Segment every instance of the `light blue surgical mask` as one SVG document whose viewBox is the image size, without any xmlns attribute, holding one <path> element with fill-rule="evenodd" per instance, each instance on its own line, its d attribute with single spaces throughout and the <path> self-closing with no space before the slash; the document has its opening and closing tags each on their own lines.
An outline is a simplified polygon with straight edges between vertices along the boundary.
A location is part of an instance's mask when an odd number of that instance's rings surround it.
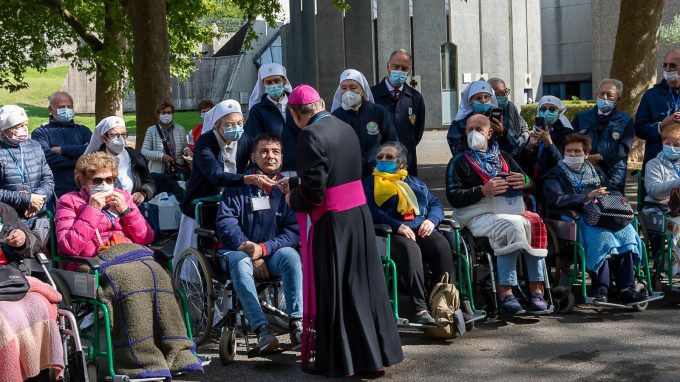
<svg viewBox="0 0 680 382">
<path fill-rule="evenodd" d="M 244 131 L 243 124 L 238 124 L 232 127 L 228 127 L 224 128 L 224 134 L 223 132 L 224 139 L 231 142 L 238 141 L 242 135 Z"/>
<path fill-rule="evenodd" d="M 540 117 L 544 117 L 546 125 L 551 126 L 555 124 L 560 114 L 556 111 L 544 110 L 546 111 L 539 111 L 539 115 Z"/>
<path fill-rule="evenodd" d="M 57 109 L 57 114 L 55 118 L 58 122 L 62 123 L 66 123 L 70 121 L 74 118 L 75 114 L 74 110 L 73 109 L 64 107 L 65 108 L 61 108 Z"/>
<path fill-rule="evenodd" d="M 399 88 L 405 83 L 408 77 L 408 72 L 393 70 L 390 71 L 389 80 L 390 82 L 394 87 Z"/>
<path fill-rule="evenodd" d="M 680 159 L 680 147 L 677 147 L 670 145 L 663 144 L 663 155 L 668 159 L 672 161 L 674 161 Z"/>
<path fill-rule="evenodd" d="M 474 113 L 479 114 L 486 114 L 488 111 L 492 106 L 493 105 L 489 102 L 485 103 L 481 103 L 476 101 L 473 101 L 473 105 L 472 103 Z"/>
<path fill-rule="evenodd" d="M 396 162 L 388 161 L 377 161 L 376 165 L 376 169 L 380 172 L 388 173 L 392 174 L 396 173 L 398 167 Z"/>
<path fill-rule="evenodd" d="M 270 85 L 265 85 L 265 92 L 272 98 L 277 99 L 283 95 L 284 89 L 283 84 L 274 84 Z"/>
<path fill-rule="evenodd" d="M 604 99 L 600 98 L 597 98 L 596 103 L 597 106 L 601 113 L 608 113 L 612 111 L 614 107 L 614 101 Z"/>
<path fill-rule="evenodd" d="M 509 101 L 508 96 L 496 96 L 497 103 L 499 108 L 504 108 L 507 106 L 508 102 Z"/>
</svg>

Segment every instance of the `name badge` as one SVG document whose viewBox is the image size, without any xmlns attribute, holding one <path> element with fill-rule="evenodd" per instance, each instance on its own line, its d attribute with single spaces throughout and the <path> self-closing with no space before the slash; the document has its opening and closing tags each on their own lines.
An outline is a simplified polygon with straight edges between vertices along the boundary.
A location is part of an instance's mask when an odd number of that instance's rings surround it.
<svg viewBox="0 0 680 382">
<path fill-rule="evenodd" d="M 264 196 L 260 197 L 255 197 L 251 198 L 252 208 L 253 211 L 267 210 L 270 209 L 270 205 L 269 198 L 268 196 Z"/>
</svg>

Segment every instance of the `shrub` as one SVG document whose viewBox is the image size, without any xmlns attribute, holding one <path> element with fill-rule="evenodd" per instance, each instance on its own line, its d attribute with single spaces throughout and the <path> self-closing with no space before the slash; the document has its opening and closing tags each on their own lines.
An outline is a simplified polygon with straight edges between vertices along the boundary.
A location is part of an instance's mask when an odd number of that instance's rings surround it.
<svg viewBox="0 0 680 382">
<path fill-rule="evenodd" d="M 592 109 L 595 105 L 595 103 L 591 101 L 579 100 L 574 100 L 570 101 L 563 101 L 567 109 L 565 113 L 567 117 L 571 122 L 577 114 L 582 111 Z M 534 121 L 537 114 L 538 103 L 532 103 L 532 104 L 521 105 L 521 115 L 527 122 L 529 126 L 533 126 Z"/>
</svg>

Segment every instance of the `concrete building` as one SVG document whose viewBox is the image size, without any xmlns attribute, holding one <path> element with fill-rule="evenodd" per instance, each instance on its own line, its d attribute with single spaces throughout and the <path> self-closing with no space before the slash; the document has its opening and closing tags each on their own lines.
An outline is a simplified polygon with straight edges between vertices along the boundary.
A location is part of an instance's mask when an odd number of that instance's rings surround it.
<svg viewBox="0 0 680 382">
<path fill-rule="evenodd" d="M 565 99 L 575 96 L 582 99 L 594 99 L 596 88 L 600 81 L 609 76 L 618 24 L 620 0 L 541 0 L 541 33 L 543 37 L 542 47 L 543 55 L 543 83 L 542 92 Z M 676 14 L 680 14 L 680 1 L 666 1 L 662 18 L 662 25 L 670 22 Z M 661 62 L 663 53 L 670 47 L 660 43 L 657 62 Z"/>
<path fill-rule="evenodd" d="M 502 77 L 512 91 L 512 101 L 520 105 L 536 97 L 540 90 L 541 67 L 540 0 L 348 0 L 350 8 L 345 14 L 333 6 L 331 1 L 290 0 L 290 23 L 283 27 L 284 63 L 288 69 L 289 78 L 293 84 L 307 83 L 317 87 L 328 105 L 337 87 L 339 74 L 346 68 L 354 68 L 362 72 L 371 83 L 378 83 L 386 74 L 386 63 L 391 52 L 398 48 L 404 48 L 412 52 L 414 60 L 412 83 L 423 95 L 426 103 L 426 128 L 447 128 L 456 114 L 460 93 L 468 83 L 479 78 Z"/>
</svg>

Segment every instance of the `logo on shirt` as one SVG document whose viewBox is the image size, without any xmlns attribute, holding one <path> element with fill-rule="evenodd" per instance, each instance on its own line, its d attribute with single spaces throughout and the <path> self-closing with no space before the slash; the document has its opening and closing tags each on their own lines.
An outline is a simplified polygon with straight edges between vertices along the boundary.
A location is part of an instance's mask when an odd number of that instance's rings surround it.
<svg viewBox="0 0 680 382">
<path fill-rule="evenodd" d="M 615 140 L 619 140 L 620 136 L 620 133 L 615 131 L 615 132 L 612 133 L 612 138 Z"/>
<path fill-rule="evenodd" d="M 375 135 L 379 134 L 379 128 L 377 123 L 373 121 L 371 121 L 366 125 L 367 133 L 370 135 Z"/>
</svg>

